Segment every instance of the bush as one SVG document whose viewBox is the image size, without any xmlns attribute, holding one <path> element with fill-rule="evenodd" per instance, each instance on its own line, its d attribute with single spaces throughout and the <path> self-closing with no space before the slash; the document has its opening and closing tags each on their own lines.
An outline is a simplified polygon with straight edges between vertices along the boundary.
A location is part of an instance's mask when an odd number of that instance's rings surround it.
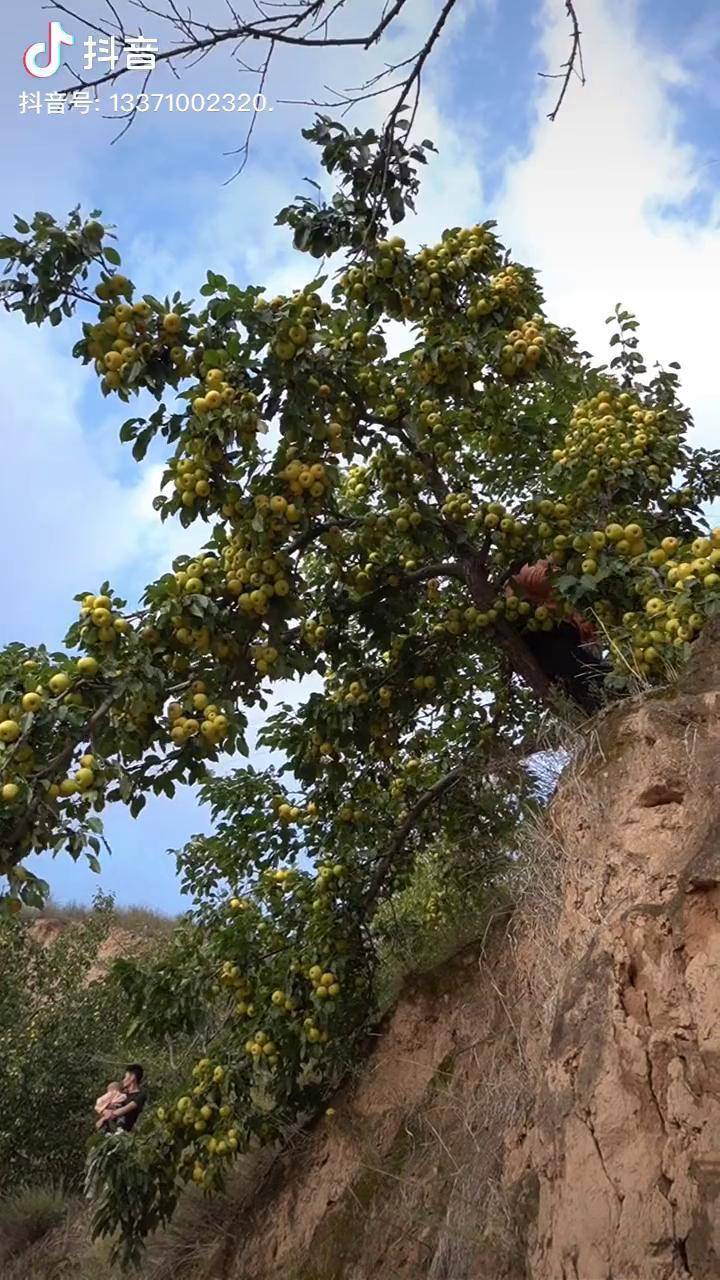
<svg viewBox="0 0 720 1280">
<path fill-rule="evenodd" d="M 94 910 L 47 947 L 33 937 L 31 927 L 23 920 L 0 918 L 0 967 L 4 978 L 0 990 L 0 1096 L 4 1101 L 0 1129 L 0 1192 L 7 1193 L 49 1180 L 73 1190 L 81 1185 L 88 1138 L 93 1134 L 93 1100 L 106 1084 L 109 1072 L 117 1072 L 117 1053 L 125 1057 L 126 1047 L 120 1044 L 122 1005 L 112 977 L 90 982 L 98 951 L 113 922 L 112 900 L 98 899 Z"/>
<path fill-rule="evenodd" d="M 22 1189 L 0 1201 L 0 1262 L 6 1263 L 20 1255 L 58 1226 L 66 1219 L 69 1206 L 68 1201 L 62 1191 L 48 1184 Z"/>
</svg>

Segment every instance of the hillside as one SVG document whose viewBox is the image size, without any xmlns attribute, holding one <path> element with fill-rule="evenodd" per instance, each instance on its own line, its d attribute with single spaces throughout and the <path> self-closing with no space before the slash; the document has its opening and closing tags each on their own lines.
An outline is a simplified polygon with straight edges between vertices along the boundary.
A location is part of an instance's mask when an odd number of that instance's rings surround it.
<svg viewBox="0 0 720 1280">
<path fill-rule="evenodd" d="M 116 958 L 136 955 L 170 933 L 175 923 L 173 919 L 148 910 L 133 908 L 123 910 L 113 907 L 113 922 L 107 934 L 99 944 L 93 965 L 88 971 L 86 979 L 90 983 L 104 976 Z M 66 908 L 53 908 L 31 916 L 30 933 L 33 940 L 44 946 L 52 946 L 76 926 L 86 921 L 91 914 L 89 910 L 74 905 Z"/>
<path fill-rule="evenodd" d="M 638 697 L 600 716 L 561 783 L 547 819 L 525 852 L 523 882 L 514 910 L 498 914 L 478 940 L 446 964 L 410 981 L 378 1031 L 368 1061 L 334 1101 L 334 1112 L 292 1139 L 283 1155 L 245 1160 L 224 1201 L 186 1197 L 173 1229 L 152 1245 L 143 1280 L 475 1280 L 630 1280 L 711 1280 L 720 1270 L 720 1250 L 713 1212 L 717 1170 L 718 1020 L 720 829 L 719 747 L 720 651 L 716 626 L 703 639 L 677 688 Z M 50 1234 L 3 1273 L 11 1280 L 58 1276 L 58 1248 L 75 1231 L 74 1277 L 93 1280 L 101 1256 L 86 1244 L 82 1217 Z"/>
</svg>

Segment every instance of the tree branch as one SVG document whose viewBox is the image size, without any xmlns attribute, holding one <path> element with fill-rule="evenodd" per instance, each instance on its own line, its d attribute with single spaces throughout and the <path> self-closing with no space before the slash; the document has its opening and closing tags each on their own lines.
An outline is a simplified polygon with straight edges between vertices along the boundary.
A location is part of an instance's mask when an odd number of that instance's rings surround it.
<svg viewBox="0 0 720 1280">
<path fill-rule="evenodd" d="M 250 39 L 264 41 L 272 45 L 279 44 L 308 48 L 360 48 L 366 50 L 378 43 L 387 29 L 397 17 L 408 0 L 396 0 L 378 24 L 368 34 L 357 36 L 314 35 L 317 25 L 307 33 L 301 30 L 303 25 L 308 25 L 308 18 L 316 16 L 323 7 L 324 0 L 315 3 L 283 21 L 266 16 L 250 22 L 242 21 L 228 28 L 214 28 L 206 24 L 192 21 L 192 26 L 209 33 L 203 36 L 187 38 L 188 24 L 184 19 L 182 29 L 186 37 L 185 42 L 159 51 L 154 55 L 156 64 L 204 53 L 229 42 L 244 43 Z M 119 67 L 99 76 L 86 79 L 75 74 L 79 88 L 96 89 L 106 83 L 114 83 L 128 73 L 128 67 Z M 74 21 L 95 30 L 102 30 L 63 3 L 55 3 L 43 7 L 63 12 Z M 158 12 L 142 1 L 135 6 L 143 11 L 179 25 L 171 13 Z M 74 91 L 77 86 L 60 91 L 67 94 Z M 448 0 L 451 8 L 458 0 Z M 428 55 L 424 52 L 423 62 Z"/>
<path fill-rule="evenodd" d="M 554 123 L 560 110 L 573 74 L 577 74 L 583 87 L 586 82 L 583 61 L 581 41 L 581 32 L 573 0 L 565 0 L 565 7 L 571 26 L 571 51 L 567 62 L 562 64 L 562 70 L 559 74 L 539 73 L 542 78 L 562 78 L 563 83 L 556 104 L 552 111 L 548 113 L 548 119 Z"/>
<path fill-rule="evenodd" d="M 494 632 L 513 669 L 541 699 L 547 700 L 552 688 L 552 683 L 525 643 L 520 633 L 503 618 L 499 618 L 494 625 Z M 497 596 L 497 586 L 490 581 L 483 561 L 479 555 L 466 552 L 462 558 L 465 579 L 474 602 L 484 610 L 494 606 Z"/>
<path fill-rule="evenodd" d="M 418 818 L 425 812 L 427 808 L 454 786 L 463 776 L 469 767 L 465 763 L 451 770 L 420 796 L 397 830 L 384 854 L 379 859 L 371 880 L 369 888 L 364 900 L 365 911 L 371 911 L 376 906 L 383 889 L 387 875 L 401 851 Z"/>
</svg>

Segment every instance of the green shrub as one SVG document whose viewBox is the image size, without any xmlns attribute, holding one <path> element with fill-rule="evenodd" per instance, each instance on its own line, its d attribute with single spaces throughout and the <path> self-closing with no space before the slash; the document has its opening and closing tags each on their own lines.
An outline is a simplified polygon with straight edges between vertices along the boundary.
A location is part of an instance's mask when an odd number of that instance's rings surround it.
<svg viewBox="0 0 720 1280">
<path fill-rule="evenodd" d="M 125 1059 L 126 1049 L 121 1043 L 122 1004 L 112 978 L 90 981 L 99 948 L 113 922 L 112 900 L 99 899 L 94 910 L 48 946 L 35 938 L 27 921 L 0 918 L 0 970 L 4 976 L 0 990 L 0 1096 L 3 1100 L 0 1121 L 0 1193 L 8 1194 L 20 1187 L 52 1182 L 75 1190 L 81 1185 L 88 1137 L 93 1133 L 93 1102 L 117 1068 L 117 1054 Z"/>
</svg>

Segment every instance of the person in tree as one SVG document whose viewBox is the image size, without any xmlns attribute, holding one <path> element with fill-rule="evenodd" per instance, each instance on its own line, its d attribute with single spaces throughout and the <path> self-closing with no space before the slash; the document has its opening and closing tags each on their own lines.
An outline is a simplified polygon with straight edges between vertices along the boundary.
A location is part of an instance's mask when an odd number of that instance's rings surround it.
<svg viewBox="0 0 720 1280">
<path fill-rule="evenodd" d="M 610 668 L 601 655 L 597 630 L 581 613 L 575 611 L 567 617 L 556 620 L 551 630 L 525 631 L 524 638 L 534 657 L 551 680 L 586 711 L 592 714 L 601 705 L 603 681 Z M 513 587 L 535 606 L 545 605 L 551 619 L 558 610 L 550 578 L 551 561 L 543 559 L 531 565 L 526 563 L 512 579 Z"/>
<path fill-rule="evenodd" d="M 118 1131 L 131 1132 L 138 1119 L 146 1102 L 146 1095 L 141 1086 L 144 1074 L 143 1067 L 138 1063 L 127 1065 L 123 1078 L 120 1092 L 101 1113 L 96 1127 L 106 1132 L 114 1132 Z"/>
</svg>

